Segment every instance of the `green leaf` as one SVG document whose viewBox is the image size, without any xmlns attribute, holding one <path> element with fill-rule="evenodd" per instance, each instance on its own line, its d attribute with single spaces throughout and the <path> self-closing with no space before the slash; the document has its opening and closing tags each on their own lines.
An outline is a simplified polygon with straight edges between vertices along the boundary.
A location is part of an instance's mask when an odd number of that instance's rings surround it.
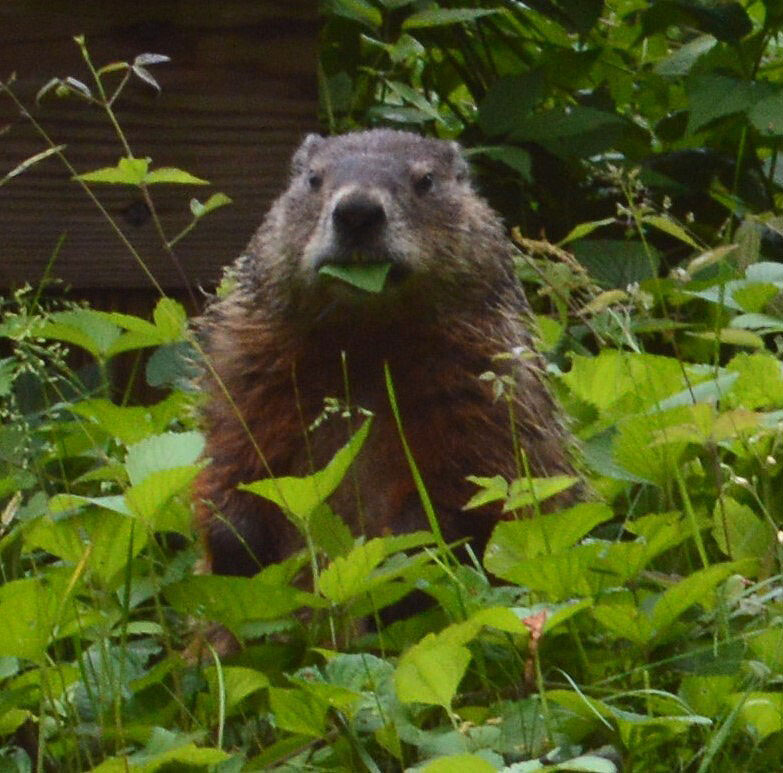
<svg viewBox="0 0 783 773">
<path fill-rule="evenodd" d="M 479 124 L 487 136 L 492 137 L 505 135 L 514 130 L 532 111 L 544 94 L 545 81 L 539 72 L 501 77 L 492 84 L 478 106 L 478 118 Z M 485 155 L 490 155 L 484 150 Z"/>
<path fill-rule="evenodd" d="M 758 352 L 754 353 L 739 353 L 727 365 L 728 371 L 739 374 L 728 395 L 728 404 L 732 406 L 740 406 L 749 410 L 765 409 L 783 406 L 783 366 L 779 360 L 769 352 Z"/>
<path fill-rule="evenodd" d="M 509 135 L 510 139 L 516 142 L 535 142 L 560 158 L 571 159 L 597 154 L 610 148 L 621 138 L 627 127 L 624 119 L 616 114 L 581 105 L 571 105 L 568 109 L 555 108 L 531 115 L 518 122 L 516 127 Z"/>
<path fill-rule="evenodd" d="M 687 231 L 675 221 L 669 217 L 657 215 L 645 215 L 642 219 L 644 223 L 652 226 L 674 237 L 697 250 L 701 250 L 701 246 L 687 233 Z"/>
<path fill-rule="evenodd" d="M 366 579 L 370 574 L 386 556 L 386 550 L 382 539 L 372 539 L 366 544 L 357 546 L 346 556 L 336 558 L 321 574 L 318 579 L 318 586 L 321 593 L 335 603 L 343 603 L 366 590 Z"/>
<path fill-rule="evenodd" d="M 778 93 L 760 100 L 749 110 L 748 115 L 751 122 L 762 135 L 768 137 L 776 137 L 783 136 L 783 92 L 778 91 Z"/>
<path fill-rule="evenodd" d="M 479 486 L 480 490 L 475 494 L 471 498 L 463 508 L 465 511 L 507 498 L 508 492 L 508 482 L 500 475 L 492 477 L 467 476 L 466 480 Z"/>
<path fill-rule="evenodd" d="M 713 331 L 708 331 L 697 333 L 688 333 L 693 337 L 711 341 L 718 341 L 723 344 L 734 346 L 743 346 L 758 349 L 764 349 L 764 340 L 759 336 L 746 330 L 740 330 L 732 328 L 723 328 L 716 333 Z"/>
<path fill-rule="evenodd" d="M 497 13 L 500 9 L 480 9 L 458 8 L 450 9 L 436 8 L 434 9 L 421 11 L 408 16 L 403 23 L 402 27 L 406 30 L 438 26 L 444 26 L 473 21 L 481 17 Z"/>
<path fill-rule="evenodd" d="M 327 4 L 327 8 L 329 12 L 361 23 L 373 30 L 378 30 L 382 23 L 382 17 L 379 10 L 366 0 L 328 0 Z"/>
<path fill-rule="evenodd" d="M 118 327 L 108 321 L 102 313 L 88 309 L 75 309 L 55 313 L 48 316 L 43 324 L 35 328 L 34 336 L 62 341 L 79 346 L 97 358 L 106 357 L 120 334 Z"/>
<path fill-rule="evenodd" d="M 212 575 L 191 576 L 186 579 L 168 586 L 164 590 L 165 597 L 173 607 L 184 614 L 221 623 L 234 630 L 247 621 L 287 618 L 303 606 L 320 607 L 325 604 L 313 595 L 283 584 L 273 584 L 263 573 L 253 578 Z"/>
<path fill-rule="evenodd" d="M 604 287 L 624 289 L 630 284 L 648 279 L 656 275 L 660 261 L 659 253 L 652 247 L 639 242 L 604 239 L 584 239 L 572 242 L 572 249 L 577 259 L 588 271 L 593 278 Z"/>
<path fill-rule="evenodd" d="M 178 433 L 170 432 L 147 437 L 128 448 L 125 465 L 131 484 L 138 484 L 154 473 L 175 468 L 180 468 L 194 464 L 199 458 L 204 448 L 204 437 L 198 430 Z"/>
<path fill-rule="evenodd" d="M 372 421 L 368 419 L 343 448 L 338 451 L 326 467 L 320 471 L 306 477 L 283 477 L 260 480 L 249 484 L 241 484 L 238 488 L 252 493 L 272 501 L 299 521 L 306 523 L 315 509 L 325 502 L 337 488 L 360 450 L 368 434 Z"/>
<path fill-rule="evenodd" d="M 93 398 L 69 405 L 69 411 L 93 422 L 109 436 L 114 437 L 126 444 L 138 442 L 155 431 L 155 424 L 149 409 L 138 406 L 129 406 L 121 407 L 104 398 Z M 86 432 L 91 432 L 88 425 Z"/>
<path fill-rule="evenodd" d="M 153 312 L 153 318 L 161 343 L 178 342 L 182 340 L 186 329 L 187 321 L 187 314 L 182 304 L 170 298 L 163 297 L 159 300 Z"/>
<path fill-rule="evenodd" d="M 574 545 L 600 523 L 612 519 L 611 509 L 601 503 L 581 503 L 561 512 L 522 520 L 499 522 L 494 530 L 485 553 L 485 564 L 489 570 L 501 576 L 521 561 L 566 550 Z"/>
<path fill-rule="evenodd" d="M 137 556 L 148 540 L 144 529 L 134 529 L 134 519 L 109 511 L 93 509 L 67 517 L 55 519 L 48 517 L 38 518 L 24 534 L 25 545 L 31 548 L 40 548 L 76 566 L 85 556 L 88 560 L 87 567 L 104 583 L 109 583 L 127 563 L 130 541 L 133 534 L 133 556 Z"/>
<path fill-rule="evenodd" d="M 494 773 L 498 769 L 485 759 L 475 754 L 463 753 L 465 754 L 446 755 L 429 762 L 419 769 L 423 773 Z"/>
<path fill-rule="evenodd" d="M 779 692 L 757 692 L 750 692 L 734 693 L 729 700 L 729 705 L 739 708 L 739 716 L 747 728 L 752 730 L 755 737 L 761 742 L 768 737 L 783 730 L 783 694 Z"/>
<path fill-rule="evenodd" d="M 233 203 L 231 198 L 222 192 L 211 195 L 203 204 L 196 198 L 191 199 L 189 204 L 191 212 L 196 219 L 201 218 L 213 211 L 219 208 L 227 205 Z"/>
<path fill-rule="evenodd" d="M 658 637 L 668 628 L 692 605 L 709 601 L 714 590 L 721 582 L 731 575 L 736 573 L 748 575 L 756 561 L 736 561 L 731 563 L 717 564 L 695 572 L 664 592 L 655 603 L 651 610 L 650 619 L 653 629 Z"/>
<path fill-rule="evenodd" d="M 289 689 L 272 687 L 269 691 L 270 708 L 274 716 L 276 726 L 289 732 L 321 738 L 325 732 L 325 719 L 329 704 L 318 697 L 311 692 L 300 689 Z"/>
<path fill-rule="evenodd" d="M 395 689 L 399 700 L 405 703 L 417 702 L 421 703 L 439 705 L 449 710 L 456 691 L 471 659 L 470 651 L 464 646 L 447 642 L 429 633 L 425 638 L 405 652 L 399 660 L 394 676 Z"/>
<path fill-rule="evenodd" d="M 621 418 L 628 414 L 655 405 L 665 398 L 686 388 L 681 367 L 676 359 L 661 356 L 606 349 L 602 349 L 597 356 L 573 356 L 571 370 L 562 376 L 562 380 L 578 398 L 596 407 L 602 416 L 613 419 Z"/>
<path fill-rule="evenodd" d="M 62 614 L 61 609 L 66 603 L 66 591 L 69 574 L 50 572 L 42 576 L 9 581 L 0 588 L 0 617 L 3 621 L 0 631 L 0 656 L 25 658 L 36 662 L 43 661 L 47 647 L 55 633 L 55 625 L 64 623 L 72 613 Z"/>
<path fill-rule="evenodd" d="M 730 114 L 747 112 L 755 102 L 763 96 L 762 85 L 756 82 L 739 80 L 720 75 L 696 75 L 688 80 L 687 85 L 690 112 L 688 126 L 688 132 L 692 134 L 712 121 Z"/>
<path fill-rule="evenodd" d="M 205 185 L 210 183 L 208 181 L 197 177 L 181 169 L 169 167 L 162 167 L 146 173 L 143 182 L 146 184 L 157 184 L 164 183 Z"/>
<path fill-rule="evenodd" d="M 508 498 L 504 504 L 503 512 L 508 512 L 532 506 L 556 495 L 579 483 L 579 478 L 572 476 L 559 475 L 546 478 L 522 478 L 512 481 L 509 487 Z"/>
<path fill-rule="evenodd" d="M 495 146 L 487 146 L 472 148 L 468 155 L 483 155 L 491 159 L 502 163 L 517 173 L 524 181 L 532 181 L 532 160 L 529 152 L 521 148 L 510 145 L 499 145 Z"/>
<path fill-rule="evenodd" d="M 641 14 L 643 35 L 650 36 L 671 26 L 693 27 L 705 33 L 709 33 L 722 42 L 736 43 L 752 31 L 753 25 L 745 9 L 738 2 L 730 2 L 714 6 L 706 6 L 698 3 L 679 0 L 658 0 Z"/>
<path fill-rule="evenodd" d="M 599 220 L 581 223 L 576 226 L 559 242 L 557 246 L 563 246 L 573 241 L 583 238 L 599 228 L 608 225 L 612 225 L 616 223 L 616 218 L 612 217 Z"/>
<path fill-rule="evenodd" d="M 146 177 L 150 163 L 150 158 L 121 158 L 115 167 L 106 167 L 79 175 L 73 178 L 86 182 L 110 183 L 115 184 L 140 185 Z"/>
<path fill-rule="evenodd" d="M 702 56 L 712 50 L 717 45 L 717 39 L 709 34 L 699 36 L 677 48 L 673 53 L 658 61 L 653 71 L 662 76 L 671 77 L 683 76 L 687 75 Z"/>
<path fill-rule="evenodd" d="M 270 686 L 269 678 L 263 673 L 255 669 L 239 666 L 221 666 L 223 688 L 225 692 L 225 707 L 227 714 L 232 712 L 246 697 Z M 216 667 L 213 667 L 203 671 L 204 676 L 209 684 L 211 694 L 217 695 L 220 683 Z"/>
<path fill-rule="evenodd" d="M 147 527 L 152 530 L 189 532 L 187 521 L 183 524 L 177 513 L 161 512 L 173 497 L 180 493 L 184 494 L 200 470 L 198 465 L 188 465 L 151 472 L 140 482 L 127 488 L 123 496 L 132 513 L 144 521 Z"/>
<path fill-rule="evenodd" d="M 713 524 L 712 533 L 721 551 L 732 559 L 737 560 L 745 558 L 761 558 L 768 554 L 773 548 L 775 544 L 774 534 L 770 526 L 759 518 L 750 507 L 741 504 L 732 498 L 724 495 L 716 501 L 713 510 Z"/>
<path fill-rule="evenodd" d="M 382 291 L 392 265 L 390 261 L 382 263 L 354 263 L 342 265 L 332 264 L 323 265 L 319 270 L 320 275 L 333 277 L 363 291 L 376 294 Z"/>
</svg>

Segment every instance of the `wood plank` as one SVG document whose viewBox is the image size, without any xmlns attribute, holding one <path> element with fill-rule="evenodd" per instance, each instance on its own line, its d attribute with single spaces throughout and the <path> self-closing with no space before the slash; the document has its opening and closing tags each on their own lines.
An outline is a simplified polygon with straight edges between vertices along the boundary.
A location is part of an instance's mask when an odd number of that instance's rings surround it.
<svg viewBox="0 0 783 773">
<path fill-rule="evenodd" d="M 71 37 L 84 32 L 95 65 L 130 59 L 143 52 L 168 54 L 173 61 L 150 68 L 163 88 L 161 95 L 136 79 L 117 103 L 117 114 L 135 156 L 151 156 L 154 166 L 177 166 L 211 181 L 212 187 L 159 185 L 150 188 L 165 231 L 170 237 L 190 220 L 188 202 L 193 195 L 203 201 L 214 191 L 226 192 L 235 202 L 207 217 L 176 251 L 193 285 L 212 286 L 221 267 L 241 252 L 269 204 L 285 184 L 290 155 L 305 132 L 317 129 L 316 65 L 318 28 L 317 4 L 309 2 L 227 0 L 218 4 L 166 0 L 154 3 L 41 0 L 4 0 L 0 10 L 0 79 L 16 71 L 15 90 L 56 143 L 66 143 L 68 159 L 79 172 L 115 164 L 123 151 L 104 113 L 82 102 L 51 96 L 35 107 L 34 94 L 52 76 L 74 76 L 87 83 L 90 76 Z M 53 272 L 75 288 L 148 288 L 148 279 L 57 158 L 50 158 L 0 188 L 0 287 L 38 281 L 61 234 L 67 235 Z M 183 283 L 159 239 L 137 190 L 123 186 L 93 185 L 93 189 L 164 288 L 181 287 Z M 10 126 L 0 138 L 0 176 L 46 146 L 5 95 L 0 95 L 0 128 Z"/>
</svg>

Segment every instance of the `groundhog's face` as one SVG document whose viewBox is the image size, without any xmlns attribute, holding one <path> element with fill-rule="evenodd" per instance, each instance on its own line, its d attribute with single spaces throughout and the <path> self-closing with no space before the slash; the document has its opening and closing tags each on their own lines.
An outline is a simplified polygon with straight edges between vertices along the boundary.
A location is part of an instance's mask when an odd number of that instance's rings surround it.
<svg viewBox="0 0 783 773">
<path fill-rule="evenodd" d="M 297 295 L 370 304 L 371 300 L 364 292 L 331 276 L 325 268 L 351 269 L 357 265 L 386 264 L 389 268 L 381 295 L 398 295 L 413 287 L 419 293 L 440 290 L 449 293 L 468 282 L 485 284 L 489 274 L 496 273 L 502 231 L 494 213 L 476 195 L 469 182 L 467 166 L 456 143 L 427 139 L 406 132 L 374 130 L 325 139 L 311 134 L 294 155 L 291 184 L 270 215 L 273 242 L 285 245 L 286 268 Z"/>
</svg>

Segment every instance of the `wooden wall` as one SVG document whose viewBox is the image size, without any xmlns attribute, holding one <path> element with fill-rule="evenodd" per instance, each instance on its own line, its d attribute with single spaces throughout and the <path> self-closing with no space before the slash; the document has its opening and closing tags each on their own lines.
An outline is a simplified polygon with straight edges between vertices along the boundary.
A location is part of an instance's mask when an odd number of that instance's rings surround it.
<svg viewBox="0 0 783 773">
<path fill-rule="evenodd" d="M 67 144 L 66 155 L 79 172 L 115 164 L 123 151 L 103 111 L 77 100 L 48 97 L 37 107 L 33 95 L 50 77 L 71 75 L 88 84 L 90 76 L 71 36 L 84 33 L 95 65 L 132 58 L 144 52 L 167 54 L 173 61 L 150 68 L 163 88 L 161 95 L 135 78 L 117 104 L 117 114 L 136 157 L 151 156 L 153 166 L 177 166 L 212 182 L 212 187 L 159 185 L 150 188 L 168 234 L 175 233 L 190 220 L 188 202 L 193 195 L 203 201 L 216 190 L 228 194 L 235 202 L 206 218 L 175 250 L 192 284 L 212 287 L 221 267 L 241 252 L 271 200 L 285 183 L 290 154 L 306 131 L 317 130 L 317 4 L 308 0 L 159 0 L 151 3 L 128 0 L 2 0 L 0 7 L 0 80 L 16 72 L 15 91 L 56 142 Z M 106 222 L 56 158 L 50 158 L 0 187 L 0 288 L 39 280 L 61 234 L 66 237 L 51 273 L 73 286 L 75 293 L 120 308 L 124 298 L 145 298 L 151 284 Z M 184 283 L 163 248 L 138 191 L 125 186 L 93 185 L 93 190 L 143 257 L 159 284 L 179 296 Z M 47 147 L 6 96 L 0 94 L 0 178 L 23 160 Z"/>
</svg>

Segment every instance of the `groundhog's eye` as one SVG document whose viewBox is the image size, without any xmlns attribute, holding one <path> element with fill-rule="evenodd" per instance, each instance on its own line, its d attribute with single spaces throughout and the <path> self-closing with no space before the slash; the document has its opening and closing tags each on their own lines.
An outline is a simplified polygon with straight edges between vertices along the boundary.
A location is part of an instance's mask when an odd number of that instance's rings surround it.
<svg viewBox="0 0 783 773">
<path fill-rule="evenodd" d="M 320 189 L 322 185 L 322 176 L 314 172 L 310 172 L 308 176 L 308 184 L 311 190 L 316 191 Z"/>
<path fill-rule="evenodd" d="M 434 177 L 432 173 L 426 173 L 419 176 L 414 182 L 414 188 L 417 194 L 422 195 L 428 192 L 432 187 L 434 181 Z"/>
</svg>

